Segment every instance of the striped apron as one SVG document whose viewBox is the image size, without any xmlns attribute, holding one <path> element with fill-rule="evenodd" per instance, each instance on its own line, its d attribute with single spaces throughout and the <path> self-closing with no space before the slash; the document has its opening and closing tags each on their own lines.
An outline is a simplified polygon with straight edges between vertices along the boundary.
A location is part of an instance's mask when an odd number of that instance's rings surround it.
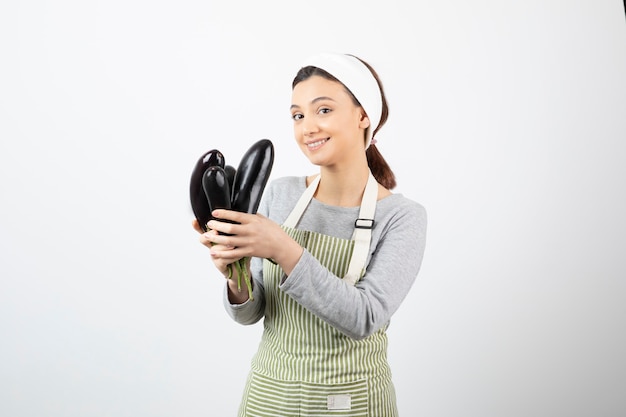
<svg viewBox="0 0 626 417">
<path fill-rule="evenodd" d="M 394 390 L 387 358 L 387 345 L 386 326 L 363 340 L 355 340 L 343 334 L 307 310 L 277 287 L 284 273 L 279 266 L 265 260 L 263 267 L 266 303 L 263 333 L 258 351 L 253 359 L 239 412 L 239 417 L 305 417 L 338 416 L 365 417 L 396 417 L 397 413 Z M 319 184 L 319 175 L 305 192 L 291 215 L 282 226 L 287 233 L 326 267 L 337 276 L 346 278 L 355 258 L 361 257 L 358 278 L 346 280 L 353 285 L 363 274 L 364 256 L 356 253 L 363 251 L 355 248 L 355 239 L 343 239 L 294 228 Z M 372 220 L 376 202 L 375 181 L 371 175 L 361 205 L 362 209 L 369 206 Z M 367 255 L 368 243 L 364 247 Z"/>
</svg>

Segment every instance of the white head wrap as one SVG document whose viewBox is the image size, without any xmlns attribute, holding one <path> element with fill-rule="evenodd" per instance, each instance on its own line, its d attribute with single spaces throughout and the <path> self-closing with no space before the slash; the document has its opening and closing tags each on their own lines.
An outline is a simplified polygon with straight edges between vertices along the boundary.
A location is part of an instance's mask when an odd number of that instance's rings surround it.
<svg viewBox="0 0 626 417">
<path fill-rule="evenodd" d="M 379 125 L 382 113 L 382 94 L 376 79 L 367 66 L 356 57 L 344 54 L 332 53 L 324 53 L 312 56 L 305 60 L 302 67 L 313 66 L 321 69 L 329 73 L 342 83 L 356 98 L 359 102 L 370 120 L 370 125 L 366 132 L 366 150 L 372 142 L 373 132 Z"/>
</svg>

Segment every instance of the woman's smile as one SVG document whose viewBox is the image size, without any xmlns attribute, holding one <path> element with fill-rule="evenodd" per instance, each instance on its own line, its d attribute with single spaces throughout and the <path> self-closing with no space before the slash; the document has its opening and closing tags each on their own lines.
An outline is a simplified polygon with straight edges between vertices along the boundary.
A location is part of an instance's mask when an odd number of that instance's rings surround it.
<svg viewBox="0 0 626 417">
<path fill-rule="evenodd" d="M 325 144 L 329 139 L 330 138 L 322 138 L 324 139 L 319 139 L 314 141 L 310 141 L 306 143 L 306 147 L 307 146 L 309 150 L 314 150 L 319 148 Z"/>
</svg>

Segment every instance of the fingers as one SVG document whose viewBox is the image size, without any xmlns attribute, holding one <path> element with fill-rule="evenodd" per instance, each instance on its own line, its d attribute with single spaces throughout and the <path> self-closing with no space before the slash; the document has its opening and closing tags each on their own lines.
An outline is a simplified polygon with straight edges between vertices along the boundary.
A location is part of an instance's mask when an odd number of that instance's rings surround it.
<svg viewBox="0 0 626 417">
<path fill-rule="evenodd" d="M 201 228 L 197 219 L 193 219 L 192 222 L 192 227 L 199 233 L 204 233 L 204 232 Z"/>
<path fill-rule="evenodd" d="M 235 247 L 226 241 L 229 240 L 229 236 L 219 234 L 217 229 L 210 229 L 206 232 L 204 232 L 199 236 L 200 243 L 210 248 L 212 254 L 225 250 L 231 250 Z"/>
<path fill-rule="evenodd" d="M 234 235 L 238 234 L 237 224 L 235 224 L 220 220 L 211 220 L 207 225 L 208 229 L 216 232 L 217 235 L 218 231 L 221 235 Z M 218 241 L 214 243 L 219 243 Z"/>
<path fill-rule="evenodd" d="M 214 219 L 207 223 L 207 227 L 218 231 L 223 234 L 232 235 L 240 235 L 254 233 L 258 233 L 259 229 L 267 220 L 265 217 L 259 214 L 252 214 L 239 212 L 230 210 L 219 209 L 212 212 Z M 255 226 L 254 228 L 250 228 L 250 226 Z"/>
<path fill-rule="evenodd" d="M 217 219 L 223 220 L 227 220 L 231 222 L 238 223 L 244 223 L 252 217 L 256 216 L 255 215 L 247 213 L 231 210 L 221 209 L 217 209 L 212 212 L 212 216 Z"/>
<path fill-rule="evenodd" d="M 254 216 L 247 213 L 238 212 L 232 210 L 218 209 L 213 212 L 213 217 L 218 218 L 221 220 L 227 220 L 220 223 L 213 222 L 213 226 L 224 224 L 229 224 L 229 222 L 239 223 L 243 223 L 247 219 L 251 219 L 246 216 Z M 193 228 L 199 233 L 205 233 L 205 232 L 200 225 L 197 219 L 194 218 L 191 223 Z M 223 233 L 233 234 L 233 231 L 224 230 L 219 226 L 217 227 L 209 227 L 210 229 L 214 229 L 219 231 Z"/>
<path fill-rule="evenodd" d="M 211 258 L 218 270 L 224 274 L 226 273 L 228 265 L 240 259 L 233 251 L 234 247 L 214 242 L 223 236 L 220 236 L 216 230 L 210 230 L 200 234 L 199 239 L 200 243 L 209 248 Z"/>
<path fill-rule="evenodd" d="M 208 222 L 207 226 L 209 231 L 201 235 L 201 242 L 212 250 L 212 257 L 217 258 L 227 258 L 236 259 L 253 256 L 264 257 L 272 257 L 280 246 L 280 242 L 284 233 L 280 226 L 259 214 L 243 213 L 231 210 L 218 209 L 213 211 L 214 219 Z M 225 253 L 221 250 L 229 250 L 233 252 Z M 222 245 L 218 249 L 216 245 Z"/>
<path fill-rule="evenodd" d="M 201 232 L 200 237 L 199 235 L 199 240 L 201 244 L 211 249 L 215 246 L 216 242 L 215 241 L 215 237 L 218 236 L 218 232 L 214 230 L 209 230 L 206 232 Z"/>
<path fill-rule="evenodd" d="M 242 250 L 238 250 L 234 245 L 229 244 L 229 240 L 234 239 L 232 226 L 238 226 L 222 221 L 213 221 L 206 232 L 201 228 L 197 219 L 192 219 L 192 226 L 199 234 L 199 240 L 201 244 L 209 248 L 211 258 L 215 266 L 224 276 L 229 277 L 232 272 L 230 269 L 232 264 L 245 256 Z M 238 219 L 242 219 L 241 213 L 225 210 L 221 210 L 221 215 L 223 220 Z"/>
<path fill-rule="evenodd" d="M 221 250 L 217 247 L 211 249 L 210 254 L 212 259 L 214 263 L 225 266 L 237 261 L 242 258 L 239 256 L 232 256 L 235 252 L 235 248 Z"/>
</svg>

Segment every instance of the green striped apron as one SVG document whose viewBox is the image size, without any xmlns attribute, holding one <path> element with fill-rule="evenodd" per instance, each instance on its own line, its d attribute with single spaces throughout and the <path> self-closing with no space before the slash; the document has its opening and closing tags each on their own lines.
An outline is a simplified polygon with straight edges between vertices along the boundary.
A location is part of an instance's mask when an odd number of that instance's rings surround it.
<svg viewBox="0 0 626 417">
<path fill-rule="evenodd" d="M 239 412 L 239 417 L 306 417 L 333 416 L 370 417 L 397 417 L 394 389 L 387 359 L 387 345 L 386 326 L 364 340 L 355 340 L 343 334 L 307 310 L 277 287 L 284 273 L 280 267 L 266 260 L 263 266 L 266 305 L 265 310 L 264 329 L 258 351 L 254 357 Z M 345 277 L 350 284 L 354 284 L 363 273 L 364 256 L 358 254 L 362 249 L 355 249 L 355 243 L 360 239 L 343 239 L 294 228 L 319 183 L 319 175 L 305 192 L 290 217 L 282 227 L 294 239 L 332 272 L 339 277 Z M 359 218 L 369 210 L 371 220 L 376 202 L 375 179 L 370 175 Z M 361 265 L 356 267 L 360 274 L 356 279 L 348 279 L 349 271 L 358 257 Z M 367 255 L 369 246 L 362 243 Z"/>
</svg>

